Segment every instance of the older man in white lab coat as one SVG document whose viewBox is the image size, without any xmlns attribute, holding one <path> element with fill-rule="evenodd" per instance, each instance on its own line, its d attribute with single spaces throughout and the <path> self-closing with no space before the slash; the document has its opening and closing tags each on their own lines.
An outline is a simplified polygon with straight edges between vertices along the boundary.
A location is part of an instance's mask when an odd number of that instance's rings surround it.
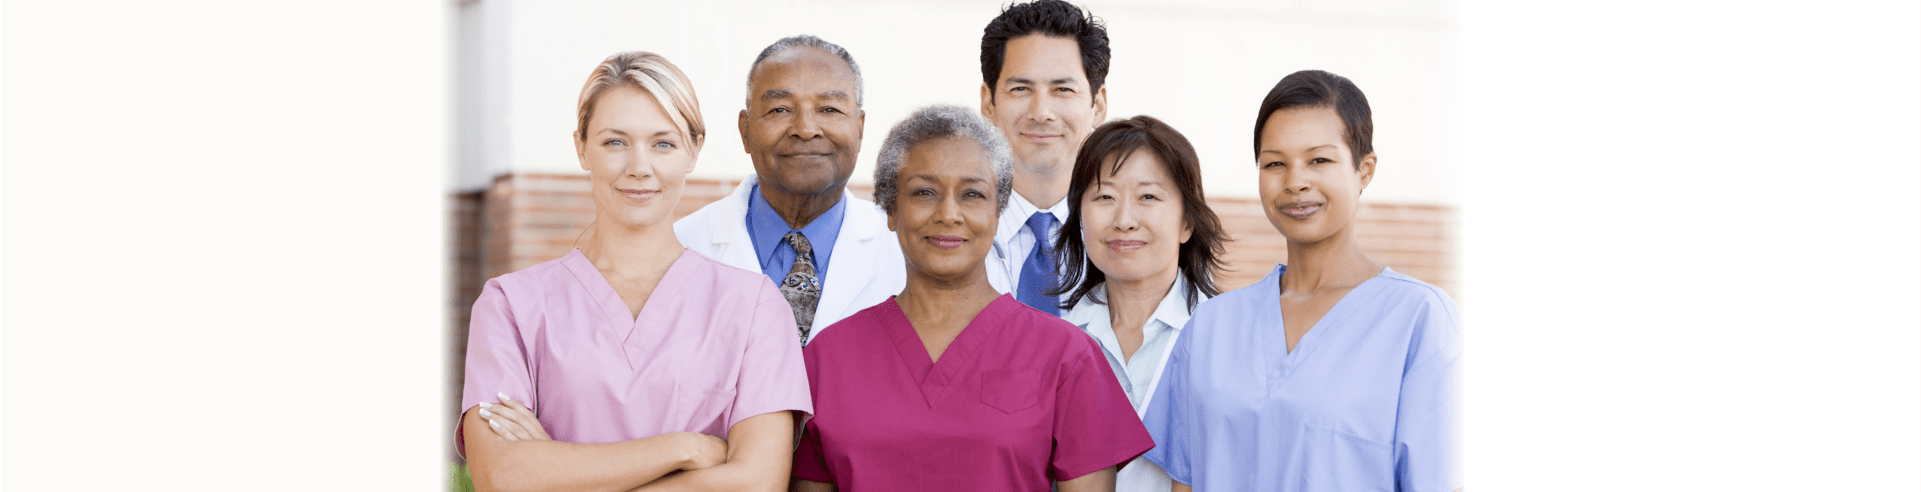
<svg viewBox="0 0 1921 492">
<path fill-rule="evenodd" d="M 676 233 L 685 246 L 731 266 L 766 274 L 777 284 L 795 314 L 799 340 L 803 345 L 831 324 L 900 292 L 905 283 L 904 262 L 896 235 L 885 227 L 885 215 L 871 202 L 856 198 L 844 188 L 855 166 L 863 130 L 862 83 L 858 66 L 843 48 L 809 35 L 784 38 L 762 51 L 750 69 L 746 107 L 738 116 L 744 151 L 750 155 L 756 171 L 729 196 L 708 205 L 675 223 Z"/>
</svg>

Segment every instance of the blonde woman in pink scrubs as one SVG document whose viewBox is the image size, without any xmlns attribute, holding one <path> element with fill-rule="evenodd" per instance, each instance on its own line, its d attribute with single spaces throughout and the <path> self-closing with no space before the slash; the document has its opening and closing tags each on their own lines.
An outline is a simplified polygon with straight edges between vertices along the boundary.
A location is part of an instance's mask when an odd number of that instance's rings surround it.
<svg viewBox="0 0 1921 492">
<path fill-rule="evenodd" d="M 805 418 L 812 409 L 792 311 L 766 275 L 729 267 L 682 247 L 671 227 L 686 175 L 693 167 L 706 135 L 692 86 L 676 67 L 655 53 L 631 52 L 613 55 L 596 68 L 580 94 L 574 142 L 582 168 L 590 173 L 596 217 L 587 243 L 567 256 L 490 280 L 474 305 L 467 356 L 462 419 L 455 442 L 468 458 L 476 487 L 482 490 L 780 490 L 788 480 L 797 418 Z"/>
</svg>

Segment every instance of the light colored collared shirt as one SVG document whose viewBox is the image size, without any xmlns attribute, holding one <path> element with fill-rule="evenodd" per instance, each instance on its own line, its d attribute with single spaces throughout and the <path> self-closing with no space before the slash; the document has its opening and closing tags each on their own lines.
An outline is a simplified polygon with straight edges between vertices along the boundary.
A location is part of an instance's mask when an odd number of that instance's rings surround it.
<svg viewBox="0 0 1921 492">
<path fill-rule="evenodd" d="M 1129 358 L 1123 358 L 1120 344 L 1111 324 L 1110 310 L 1107 304 L 1093 302 L 1091 297 L 1096 294 L 1105 296 L 1105 285 L 1101 285 L 1080 300 L 1062 318 L 1078 326 L 1096 341 L 1138 416 L 1144 416 L 1159 381 L 1164 360 L 1190 317 L 1186 296 L 1187 284 L 1184 278 L 1179 276 L 1142 328 L 1143 343 Z M 1160 467 L 1144 459 L 1137 459 L 1120 470 L 1116 478 L 1116 492 L 1165 492 L 1171 490 L 1172 481 Z"/>
<path fill-rule="evenodd" d="M 1190 317 L 1187 301 L 1185 279 L 1177 276 L 1176 281 L 1142 328 L 1143 342 L 1130 358 L 1124 358 L 1118 338 L 1111 324 L 1111 316 L 1108 304 L 1092 302 L 1095 295 L 1105 296 L 1105 285 L 1097 287 L 1061 317 L 1080 327 L 1097 341 L 1137 414 L 1143 414 L 1152 389 L 1152 384 L 1159 374 L 1166 353 L 1180 330 Z"/>
<path fill-rule="evenodd" d="M 986 259 L 990 284 L 1001 293 L 1014 293 L 1018 287 L 1021 267 L 1038 243 L 1037 238 L 1026 225 L 1028 218 L 1043 209 L 1029 201 L 1018 192 L 1012 192 L 1008 205 L 1000 216 L 994 243 L 995 248 Z M 1057 237 L 1070 212 L 1065 200 L 1065 199 L 1044 210 L 1055 217 L 1055 225 L 1044 240 L 1052 243 Z"/>
</svg>

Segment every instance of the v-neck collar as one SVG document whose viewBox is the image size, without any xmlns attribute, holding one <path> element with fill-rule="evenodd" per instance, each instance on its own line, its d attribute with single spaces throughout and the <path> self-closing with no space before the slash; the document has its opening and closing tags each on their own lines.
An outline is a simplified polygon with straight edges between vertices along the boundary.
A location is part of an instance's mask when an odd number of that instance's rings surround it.
<svg viewBox="0 0 1921 492">
<path fill-rule="evenodd" d="M 1296 344 L 1293 351 L 1288 351 L 1286 345 L 1285 317 L 1280 308 L 1280 284 L 1287 265 L 1277 265 L 1269 277 L 1271 284 L 1265 279 L 1259 284 L 1262 288 L 1263 304 L 1273 306 L 1277 315 L 1272 330 L 1255 330 L 1262 338 L 1261 342 L 1269 356 L 1274 359 L 1269 362 L 1269 388 L 1270 392 L 1306 363 L 1326 342 L 1319 341 L 1328 338 L 1330 332 L 1337 332 L 1355 317 L 1348 313 L 1358 301 L 1349 302 L 1359 296 L 1364 297 L 1372 294 L 1372 286 L 1392 271 L 1384 266 L 1381 272 L 1351 289 L 1314 323 Z M 1266 340 L 1271 333 L 1279 333 L 1278 340 Z"/>
<path fill-rule="evenodd" d="M 1003 294 L 992 301 L 974 316 L 943 352 L 938 362 L 928 354 L 926 346 L 894 298 L 890 297 L 879 312 L 881 323 L 894 342 L 895 348 L 911 378 L 916 381 L 927 405 L 931 408 L 942 394 L 961 378 L 980 345 L 990 338 L 1003 324 L 1010 310 L 1004 303 L 1019 303 L 1007 294 Z"/>
<path fill-rule="evenodd" d="M 599 308 L 606 322 L 605 326 L 613 331 L 614 338 L 620 341 L 630 368 L 636 369 L 640 350 L 636 348 L 636 335 L 640 333 L 639 327 L 653 320 L 653 314 L 665 308 L 657 303 L 665 291 L 662 287 L 669 287 L 681 284 L 677 279 L 685 275 L 691 264 L 690 255 L 695 254 L 690 250 L 684 248 L 644 303 L 638 314 L 630 316 L 627 305 L 617 292 L 579 248 L 575 248 L 560 261 L 575 277 L 588 292 Z"/>
</svg>

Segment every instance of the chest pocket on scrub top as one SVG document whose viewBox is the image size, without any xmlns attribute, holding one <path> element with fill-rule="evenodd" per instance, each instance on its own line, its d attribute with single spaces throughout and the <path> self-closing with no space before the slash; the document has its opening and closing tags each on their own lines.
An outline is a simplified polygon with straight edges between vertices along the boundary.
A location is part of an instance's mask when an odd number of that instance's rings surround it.
<svg viewBox="0 0 1921 492">
<path fill-rule="evenodd" d="M 1013 413 L 1033 407 L 1039 403 L 1050 376 L 1039 370 L 998 369 L 981 372 L 981 402 L 1008 413 Z"/>
<path fill-rule="evenodd" d="M 1295 453 L 1295 459 L 1300 460 L 1302 490 L 1309 491 L 1329 490 L 1352 491 L 1392 491 L 1395 478 L 1395 470 L 1392 446 L 1328 427 L 1308 423 L 1304 425 L 1300 450 Z"/>
</svg>

